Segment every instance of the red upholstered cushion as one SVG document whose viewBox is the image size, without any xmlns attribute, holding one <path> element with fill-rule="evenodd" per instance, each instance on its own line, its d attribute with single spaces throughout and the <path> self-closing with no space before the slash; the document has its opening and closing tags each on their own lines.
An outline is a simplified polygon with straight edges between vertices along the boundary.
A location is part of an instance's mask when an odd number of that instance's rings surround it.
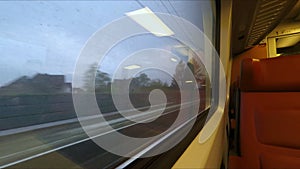
<svg viewBox="0 0 300 169">
<path fill-rule="evenodd" d="M 300 130 L 300 121 L 299 123 L 300 115 L 300 111 L 292 110 L 267 110 L 263 112 L 264 113 L 258 111 L 255 113 L 256 119 L 256 129 L 258 138 L 261 143 L 278 146 L 288 147 L 293 148 L 295 148 L 299 149 L 300 147 L 300 135 L 296 133 Z"/>
<path fill-rule="evenodd" d="M 300 96 L 300 92 L 267 92 L 269 93 L 261 92 L 251 92 L 254 100 L 252 105 L 254 113 L 254 120 L 257 138 L 259 142 L 264 144 L 292 148 L 300 150 L 300 134 L 298 134 L 300 130 L 300 104 L 299 100 Z"/>
<path fill-rule="evenodd" d="M 300 55 L 295 55 L 291 56 L 284 56 L 275 58 L 259 59 L 261 60 L 255 59 L 246 59 L 242 61 L 242 69 L 240 81 L 240 87 L 242 91 L 300 91 Z"/>
<path fill-rule="evenodd" d="M 240 141 L 242 162 L 240 168 L 259 168 L 259 155 L 263 152 L 274 152 L 277 154 L 283 154 L 300 158 L 300 135 L 298 134 L 300 130 L 300 102 L 298 98 L 300 98 L 300 92 L 241 92 L 240 127 Z"/>
<path fill-rule="evenodd" d="M 237 159 L 240 168 L 300 168 L 300 134 L 298 134 L 300 130 L 300 55 L 298 56 L 287 56 L 275 58 L 271 58 L 258 60 L 254 59 L 247 59 L 242 62 L 242 70 L 240 80 L 241 95 L 240 98 L 240 144 L 241 158 Z"/>
<path fill-rule="evenodd" d="M 292 156 L 285 155 L 273 153 L 262 153 L 260 157 L 260 164 L 262 169 L 299 169 L 300 163 L 300 158 Z"/>
</svg>

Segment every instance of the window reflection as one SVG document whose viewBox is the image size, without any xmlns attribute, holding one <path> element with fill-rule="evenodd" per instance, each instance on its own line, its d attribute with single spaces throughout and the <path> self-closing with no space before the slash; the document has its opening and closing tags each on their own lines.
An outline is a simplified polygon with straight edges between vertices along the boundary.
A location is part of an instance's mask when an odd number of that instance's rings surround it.
<svg viewBox="0 0 300 169">
<path fill-rule="evenodd" d="M 127 130 L 120 131 L 129 136 L 136 137 L 148 137 L 164 131 L 170 126 L 177 116 L 176 111 L 180 108 L 182 97 L 188 97 L 195 93 L 188 90 L 180 91 L 180 86 L 196 84 L 202 100 L 209 99 L 210 87 L 208 75 L 198 56 L 205 51 L 194 51 L 186 47 L 181 43 L 169 37 L 157 37 L 151 34 L 141 35 L 130 37 L 115 45 L 99 63 L 94 63 L 90 65 L 81 86 L 72 86 L 72 77 L 78 55 L 90 36 L 102 27 L 116 19 L 126 15 L 124 14 L 144 7 L 135 1 L 14 1 L 0 1 L 0 49 L 1 53 L 0 62 L 0 140 L 0 167 L 27 160 L 68 147 L 74 144 L 79 144 L 86 141 L 88 137 L 80 127 L 73 105 L 72 92 L 80 94 L 95 93 L 99 107 L 113 127 L 117 129 L 132 125 L 132 121 L 125 119 L 118 113 L 112 99 L 111 91 L 115 84 L 129 83 L 129 97 L 133 106 L 142 112 L 146 112 L 150 107 L 149 94 L 155 89 L 160 89 L 166 94 L 167 108 L 162 114 L 166 115 L 148 124 L 139 124 Z M 152 11 L 172 14 L 185 18 L 202 30 L 203 24 L 201 9 L 205 6 L 211 6 L 210 2 L 198 1 L 142 1 L 143 5 L 148 6 Z M 169 55 L 164 53 L 156 56 L 150 56 L 137 57 L 135 64 L 123 65 L 122 74 L 123 78 L 114 78 L 114 73 L 126 57 L 135 51 L 139 51 L 147 48 L 158 48 L 169 51 Z M 168 69 L 169 74 L 164 71 L 152 69 L 142 69 L 151 63 L 160 64 Z M 102 149 L 97 152 L 99 156 L 104 155 L 105 159 L 117 161 L 120 157 L 109 154 Z M 76 155 L 72 156 L 71 151 L 67 153 L 70 159 L 80 164 L 84 163 Z M 207 106 L 205 101 L 200 102 L 199 112 L 203 111 Z M 188 79 L 187 72 L 191 71 L 196 79 Z M 154 129 L 147 132 L 132 132 L 146 128 Z M 124 93 L 118 88 L 114 88 L 120 96 Z M 140 73 L 134 74 L 130 73 L 135 69 L 139 69 Z M 89 83 L 95 76 L 94 85 Z M 157 109 L 162 108 L 157 103 Z M 95 117 L 88 117 L 89 121 Z M 92 126 L 93 129 L 99 127 Z M 175 78 L 180 80 L 176 82 Z M 84 159 L 88 161 L 93 159 Z"/>
</svg>

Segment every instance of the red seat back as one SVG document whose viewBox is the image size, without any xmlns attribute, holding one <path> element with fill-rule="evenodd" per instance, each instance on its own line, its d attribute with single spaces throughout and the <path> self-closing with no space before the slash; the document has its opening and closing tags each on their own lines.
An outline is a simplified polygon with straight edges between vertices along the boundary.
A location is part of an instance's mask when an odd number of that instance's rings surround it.
<svg viewBox="0 0 300 169">
<path fill-rule="evenodd" d="M 300 168 L 300 80 L 300 55 L 298 56 L 286 56 L 282 57 L 257 60 L 258 59 L 247 59 L 242 62 L 242 70 L 240 80 L 240 87 L 241 91 L 240 102 L 240 144 L 241 158 L 240 167 L 253 168 Z"/>
</svg>

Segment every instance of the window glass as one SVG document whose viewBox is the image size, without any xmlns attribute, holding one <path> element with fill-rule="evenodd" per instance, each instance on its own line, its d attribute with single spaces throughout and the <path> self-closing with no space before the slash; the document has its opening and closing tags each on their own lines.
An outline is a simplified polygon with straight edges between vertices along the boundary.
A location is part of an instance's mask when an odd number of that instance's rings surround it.
<svg viewBox="0 0 300 169">
<path fill-rule="evenodd" d="M 295 34 L 281 37 L 277 38 L 276 39 L 276 45 L 277 55 L 280 56 L 291 55 L 295 54 L 299 54 L 300 52 L 300 34 L 298 33 L 299 34 Z"/>
<path fill-rule="evenodd" d="M 15 165 L 22 167 L 33 164 L 34 160 L 44 157 L 49 161 L 56 159 L 69 161 L 56 167 L 80 166 L 84 168 L 90 168 L 96 165 L 102 167 L 111 167 L 123 161 L 122 155 L 109 152 L 104 148 L 93 143 L 90 139 L 99 137 L 105 139 L 111 132 L 118 132 L 124 135 L 136 138 L 150 138 L 166 131 L 177 121 L 177 117 L 183 117 L 177 123 L 176 129 L 182 124 L 188 123 L 190 115 L 181 116 L 179 111 L 183 109 L 187 112 L 194 111 L 199 114 L 210 107 L 211 83 L 208 75 L 213 69 L 213 58 L 201 59 L 201 55 L 213 55 L 214 51 L 209 46 L 215 43 L 215 10 L 213 1 L 179 1 L 137 1 L 0 1 L 0 120 L 0 168 Z M 144 27 L 130 16 L 130 12 L 148 8 L 162 21 L 150 26 L 161 25 L 162 22 L 173 31 L 168 35 L 158 35 Z M 142 30 L 147 33 L 132 34 L 118 41 L 110 46 L 101 59 L 95 60 L 83 56 L 96 54 L 88 49 L 92 46 L 94 51 L 100 50 L 112 39 L 119 36 L 118 31 L 131 32 L 131 28 Z M 90 95 L 94 95 L 101 115 L 91 107 L 81 107 L 86 114 L 82 116 L 78 115 L 79 108 L 74 104 L 74 95 L 81 98 L 88 98 L 81 101 L 88 106 Z M 123 21 L 132 24 L 132 28 L 126 24 L 119 27 L 112 27 L 109 34 L 101 35 L 102 39 L 97 39 L 97 44 L 92 44 L 92 40 L 103 30 L 115 23 Z M 128 154 L 137 154 L 159 140 L 156 138 L 132 149 Z M 99 116 L 103 117 L 111 128 L 97 122 Z M 204 34 L 195 37 L 192 31 L 196 28 Z M 128 145 L 128 142 L 119 140 L 115 145 Z M 190 46 L 176 37 L 190 41 L 194 47 Z M 177 16 L 177 20 L 168 20 L 170 15 Z M 189 29 L 186 22 L 192 23 L 194 27 Z M 132 113 L 133 109 L 140 113 Z M 75 73 L 80 68 L 80 74 Z M 210 40 L 204 42 L 200 39 Z"/>
</svg>

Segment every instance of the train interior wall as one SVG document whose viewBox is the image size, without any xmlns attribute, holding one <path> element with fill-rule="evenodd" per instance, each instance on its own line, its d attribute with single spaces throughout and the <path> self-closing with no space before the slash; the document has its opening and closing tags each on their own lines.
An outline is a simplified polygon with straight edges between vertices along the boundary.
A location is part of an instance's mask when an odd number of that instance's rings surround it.
<svg viewBox="0 0 300 169">
<path fill-rule="evenodd" d="M 261 44 L 253 47 L 247 50 L 242 53 L 237 55 L 232 58 L 231 76 L 230 87 L 230 93 L 229 113 L 228 111 L 229 117 L 230 128 L 229 131 L 229 168 L 234 168 L 235 164 L 233 162 L 235 157 L 237 157 L 238 153 L 239 140 L 236 132 L 238 132 L 237 127 L 238 110 L 236 110 L 238 105 L 237 99 L 237 95 L 241 70 L 241 61 L 247 58 L 260 59 L 266 58 L 268 57 L 267 52 L 267 45 L 265 44 Z"/>
<path fill-rule="evenodd" d="M 232 61 L 231 79 L 231 85 L 235 82 L 237 82 L 239 78 L 240 74 L 241 62 L 243 59 L 248 58 L 260 59 L 267 58 L 267 49 L 265 44 L 261 44 L 263 45 L 258 45 L 234 57 Z"/>
</svg>

